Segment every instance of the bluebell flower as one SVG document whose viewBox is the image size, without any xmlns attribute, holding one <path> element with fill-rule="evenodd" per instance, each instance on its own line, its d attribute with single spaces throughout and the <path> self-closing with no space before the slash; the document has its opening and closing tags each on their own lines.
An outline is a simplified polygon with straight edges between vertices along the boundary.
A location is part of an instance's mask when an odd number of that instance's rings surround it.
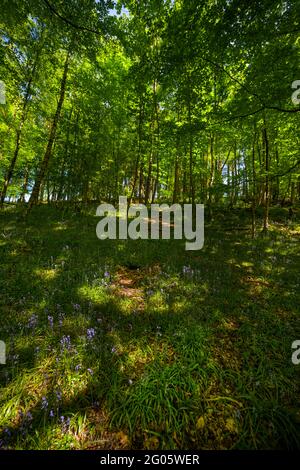
<svg viewBox="0 0 300 470">
<path fill-rule="evenodd" d="M 41 407 L 44 411 L 45 410 L 48 408 L 48 402 L 46 398 L 46 397 L 43 396 L 42 398 L 42 402 Z"/>
<path fill-rule="evenodd" d="M 71 339 L 69 335 L 65 336 L 64 335 L 60 341 L 61 346 L 62 350 L 67 349 L 65 350 L 70 350 L 71 346 Z"/>
<path fill-rule="evenodd" d="M 90 341 L 94 338 L 95 334 L 95 330 L 94 328 L 91 328 L 87 329 L 87 339 Z"/>
<path fill-rule="evenodd" d="M 48 314 L 48 319 L 50 328 L 53 328 L 53 317 L 49 315 Z"/>
<path fill-rule="evenodd" d="M 38 316 L 34 314 L 30 317 L 27 327 L 28 325 L 28 328 L 33 329 L 36 327 L 38 320 Z"/>
</svg>

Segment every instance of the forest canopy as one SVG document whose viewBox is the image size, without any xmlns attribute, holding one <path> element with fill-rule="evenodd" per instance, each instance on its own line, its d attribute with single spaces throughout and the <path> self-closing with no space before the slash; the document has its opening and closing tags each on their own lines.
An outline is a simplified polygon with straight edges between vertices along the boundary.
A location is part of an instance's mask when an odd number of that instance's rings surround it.
<svg viewBox="0 0 300 470">
<path fill-rule="evenodd" d="M 160 0 L 116 2 L 106 1 L 3 0 L 1 17 L 0 77 L 6 88 L 6 104 L 0 107 L 0 180 L 2 205 L 6 200 L 29 201 L 30 207 L 40 201 L 115 201 L 121 193 L 146 204 L 158 200 L 181 202 L 201 202 L 208 206 L 225 204 L 230 207 L 242 202 L 265 207 L 265 229 L 268 224 L 268 205 L 275 203 L 295 202 L 300 196 L 299 118 L 300 114 L 299 26 L 300 6 L 296 1 L 264 1 L 220 0 L 214 1 Z"/>
</svg>

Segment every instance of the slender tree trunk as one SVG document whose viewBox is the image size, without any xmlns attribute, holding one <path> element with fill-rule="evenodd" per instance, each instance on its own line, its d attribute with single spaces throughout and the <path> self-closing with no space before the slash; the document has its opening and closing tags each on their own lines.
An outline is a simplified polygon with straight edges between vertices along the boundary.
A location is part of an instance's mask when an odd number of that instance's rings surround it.
<svg viewBox="0 0 300 470">
<path fill-rule="evenodd" d="M 57 199 L 59 202 L 62 198 L 65 191 L 64 185 L 65 177 L 65 173 L 66 163 L 68 160 L 69 153 L 70 139 L 70 129 L 72 118 L 73 108 L 71 108 L 69 117 L 68 122 L 67 132 L 66 139 L 64 157 L 63 159 L 60 173 L 59 184 L 57 195 Z"/>
<path fill-rule="evenodd" d="M 27 189 L 29 176 L 29 171 L 28 167 L 26 167 L 24 177 L 24 182 L 22 187 L 22 191 L 20 195 L 19 201 L 20 203 L 24 203 L 25 199 L 25 194 L 27 193 Z"/>
<path fill-rule="evenodd" d="M 255 150 L 256 136 L 256 132 L 254 128 L 254 134 L 252 152 L 252 176 L 253 180 L 252 199 L 252 237 L 254 240 L 256 233 L 256 196 L 257 198 L 256 191 L 256 179 L 255 158 Z"/>
<path fill-rule="evenodd" d="M 57 106 L 56 113 L 55 113 L 51 128 L 48 142 L 46 150 L 33 188 L 29 202 L 28 213 L 32 208 L 38 201 L 39 193 L 41 184 L 44 179 L 48 166 L 51 156 L 53 146 L 56 134 L 57 127 L 59 120 L 64 100 L 65 94 L 68 71 L 69 64 L 70 52 L 68 51 L 65 62 L 64 67 L 63 75 L 61 83 L 60 92 L 60 97 Z"/>
<path fill-rule="evenodd" d="M 269 226 L 269 144 L 267 130 L 266 126 L 266 122 L 264 122 L 263 135 L 264 144 L 265 150 L 265 170 L 266 174 L 265 179 L 265 192 L 264 203 L 265 205 L 264 210 L 263 231 L 267 233 Z"/>
<path fill-rule="evenodd" d="M 153 144 L 151 150 L 149 157 L 148 164 L 148 173 L 146 182 L 145 195 L 144 201 L 146 206 L 148 203 L 150 194 L 150 190 L 152 174 L 152 170 L 153 150 Z"/>
<path fill-rule="evenodd" d="M 159 187 L 160 171 L 160 157 L 159 153 L 160 141 L 160 133 L 159 112 L 159 105 L 157 101 L 156 90 L 155 93 L 155 109 L 156 131 L 156 176 L 153 189 L 152 198 L 152 203 L 154 203 L 155 199 L 156 193 L 159 193 Z"/>
<path fill-rule="evenodd" d="M 293 206 L 295 202 L 296 192 L 296 185 L 294 181 L 292 181 L 291 184 L 291 194 L 290 201 L 291 199 L 291 203 Z"/>
<path fill-rule="evenodd" d="M 211 206 L 212 202 L 212 189 L 214 178 L 215 163 L 214 160 L 214 136 L 212 133 L 210 136 L 210 146 L 209 150 L 210 156 L 210 173 L 208 187 L 208 208 L 210 219 L 212 216 L 212 210 Z"/>
<path fill-rule="evenodd" d="M 144 179 L 144 165 L 143 160 L 140 164 L 139 179 L 139 193 L 138 195 L 139 203 L 141 203 L 143 199 L 143 195 Z"/>
<path fill-rule="evenodd" d="M 4 201 L 6 196 L 8 187 L 12 179 L 15 167 L 18 157 L 20 148 L 20 144 L 22 132 L 27 116 L 28 104 L 30 99 L 32 83 L 35 76 L 36 70 L 38 64 L 41 48 L 39 48 L 36 55 L 35 59 L 29 79 L 27 83 L 23 105 L 19 124 L 16 133 L 15 149 L 5 178 L 3 187 L 0 196 L 0 206 L 3 206 Z"/>
<path fill-rule="evenodd" d="M 142 148 L 142 128 L 144 113 L 144 106 L 143 97 L 140 97 L 139 104 L 138 126 L 138 144 L 137 159 L 136 157 L 134 176 L 131 193 L 130 196 L 128 203 L 129 207 L 131 204 L 131 202 L 134 197 L 135 192 L 139 174 L 139 167 L 141 158 Z"/>
<path fill-rule="evenodd" d="M 179 177 L 179 159 L 178 152 L 176 152 L 175 164 L 174 175 L 174 186 L 172 203 L 174 204 L 175 203 L 178 201 L 178 195 Z"/>
<path fill-rule="evenodd" d="M 194 184 L 193 171 L 193 135 L 192 130 L 191 109 L 191 105 L 190 98 L 189 96 L 188 108 L 188 112 L 189 132 L 189 202 L 193 204 L 194 206 L 195 198 Z"/>
</svg>

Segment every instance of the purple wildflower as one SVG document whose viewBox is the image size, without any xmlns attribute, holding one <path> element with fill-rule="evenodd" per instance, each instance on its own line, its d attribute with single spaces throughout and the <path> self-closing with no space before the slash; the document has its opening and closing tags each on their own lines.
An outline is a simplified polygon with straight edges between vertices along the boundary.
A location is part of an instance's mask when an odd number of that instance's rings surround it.
<svg viewBox="0 0 300 470">
<path fill-rule="evenodd" d="M 60 416 L 60 421 L 62 426 L 62 430 L 65 432 L 67 432 L 69 428 L 70 424 L 70 417 L 69 417 L 65 419 L 65 417 L 64 416 Z"/>
<path fill-rule="evenodd" d="M 87 370 L 92 376 L 93 374 L 93 370 L 90 368 L 88 368 Z"/>
<path fill-rule="evenodd" d="M 183 266 L 183 274 L 184 274 L 188 275 L 193 276 L 194 273 L 193 268 L 192 270 L 190 266 Z"/>
<path fill-rule="evenodd" d="M 64 318 L 64 314 L 63 312 L 59 312 L 58 316 L 59 320 L 59 326 L 62 327 Z"/>
<path fill-rule="evenodd" d="M 87 329 L 87 339 L 90 341 L 94 338 L 95 334 L 95 330 L 94 328 L 91 328 Z"/>
<path fill-rule="evenodd" d="M 46 398 L 46 397 L 43 396 L 42 398 L 42 402 L 41 407 L 44 411 L 45 410 L 48 408 L 48 402 Z"/>
<path fill-rule="evenodd" d="M 70 350 L 71 346 L 71 339 L 69 335 L 65 336 L 65 334 L 60 341 L 62 351 L 63 350 Z"/>
<path fill-rule="evenodd" d="M 48 314 L 48 319 L 50 328 L 52 329 L 53 327 L 53 317 L 49 315 Z"/>
<path fill-rule="evenodd" d="M 38 316 L 34 314 L 30 317 L 27 327 L 29 327 L 27 328 L 33 329 L 37 326 L 38 318 Z"/>
</svg>

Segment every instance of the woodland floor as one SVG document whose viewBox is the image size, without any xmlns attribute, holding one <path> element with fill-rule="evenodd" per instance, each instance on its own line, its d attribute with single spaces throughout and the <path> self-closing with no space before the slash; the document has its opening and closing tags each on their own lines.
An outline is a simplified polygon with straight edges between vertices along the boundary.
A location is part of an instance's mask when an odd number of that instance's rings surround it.
<svg viewBox="0 0 300 470">
<path fill-rule="evenodd" d="M 130 240 L 97 240 L 95 231 L 97 220 L 94 206 L 81 213 L 44 206 L 34 209 L 27 221 L 20 218 L 20 208 L 9 207 L 0 214 L 0 339 L 7 343 L 7 365 L 0 365 L 0 443 L 2 448 L 25 449 L 177 449 L 259 449 L 264 448 L 283 449 L 300 447 L 300 367 L 292 364 L 292 342 L 300 338 L 300 209 L 292 222 L 288 218 L 288 209 L 271 208 L 270 234 L 251 239 L 251 214 L 243 208 L 217 214 L 206 224 L 204 249 L 185 252 L 184 241 Z"/>
</svg>

